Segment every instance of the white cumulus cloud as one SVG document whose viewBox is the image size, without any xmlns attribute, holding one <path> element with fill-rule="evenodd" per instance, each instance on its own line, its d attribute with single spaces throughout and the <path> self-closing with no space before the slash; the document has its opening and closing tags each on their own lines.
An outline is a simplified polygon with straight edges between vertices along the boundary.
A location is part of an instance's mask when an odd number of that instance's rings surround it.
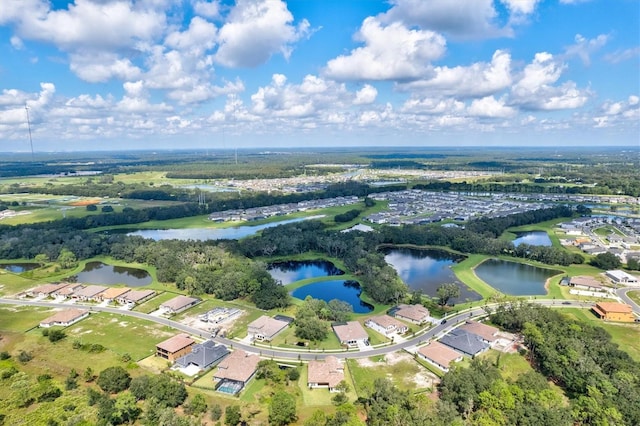
<svg viewBox="0 0 640 426">
<path fill-rule="evenodd" d="M 424 76 L 428 69 L 431 62 L 442 57 L 446 48 L 445 38 L 435 32 L 410 29 L 397 21 L 386 26 L 374 17 L 366 18 L 356 36 L 356 40 L 361 41 L 365 45 L 351 51 L 350 55 L 343 55 L 329 61 L 324 72 L 329 77 L 342 80 L 391 80 L 416 79 Z"/>
</svg>

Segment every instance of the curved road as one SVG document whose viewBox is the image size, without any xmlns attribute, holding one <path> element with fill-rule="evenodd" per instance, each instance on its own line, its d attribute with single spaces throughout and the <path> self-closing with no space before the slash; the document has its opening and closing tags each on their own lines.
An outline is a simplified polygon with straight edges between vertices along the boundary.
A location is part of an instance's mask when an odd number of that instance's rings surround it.
<svg viewBox="0 0 640 426">
<path fill-rule="evenodd" d="M 288 350 L 251 345 L 238 341 L 217 337 L 211 339 L 218 343 L 234 348 L 242 349 L 248 352 L 259 353 L 262 357 L 287 360 L 320 360 L 330 355 L 340 358 L 352 358 L 367 357 L 386 354 L 414 346 L 431 339 L 439 334 L 444 334 L 461 322 L 472 318 L 476 318 L 487 315 L 484 307 L 478 307 L 447 317 L 446 324 L 439 324 L 423 333 L 398 343 L 362 351 L 355 350 L 338 352 L 334 351 L 323 352 L 298 350 L 294 349 Z M 210 338 L 210 334 L 206 331 L 164 318 L 140 312 L 108 307 L 73 305 L 42 301 L 0 298 L 0 304 L 4 304 L 56 308 L 67 308 L 74 307 L 88 309 L 93 312 L 106 312 L 139 318 L 168 326 L 192 335 L 204 338 Z M 579 307 L 583 308 L 591 304 L 573 300 L 545 300 L 541 299 L 530 301 L 544 306 L 565 307 Z M 635 311 L 640 313 L 640 307 L 631 301 Z M 492 308 L 498 305 L 487 305 Z"/>
<path fill-rule="evenodd" d="M 624 287 L 616 290 L 617 296 L 627 304 L 631 306 L 633 311 L 640 314 L 640 306 L 630 298 L 627 294 L 628 292 L 633 291 L 640 293 L 640 287 Z"/>
</svg>

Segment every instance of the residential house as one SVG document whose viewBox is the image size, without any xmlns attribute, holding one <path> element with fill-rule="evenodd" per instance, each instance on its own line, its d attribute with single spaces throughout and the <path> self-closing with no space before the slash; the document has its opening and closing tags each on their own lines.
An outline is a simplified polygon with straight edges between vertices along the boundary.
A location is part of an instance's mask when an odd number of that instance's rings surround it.
<svg viewBox="0 0 640 426">
<path fill-rule="evenodd" d="M 569 286 L 589 291 L 603 291 L 604 289 L 601 283 L 594 278 L 589 276 L 575 276 L 570 278 L 569 282 Z"/>
<path fill-rule="evenodd" d="M 280 319 L 270 317 L 263 315 L 249 324 L 248 327 L 248 335 L 251 340 L 268 341 L 272 340 L 275 336 L 286 328 L 290 322 Z"/>
<path fill-rule="evenodd" d="M 460 328 L 461 329 L 480 337 L 483 341 L 491 345 L 500 338 L 497 335 L 499 331 L 498 328 L 491 326 L 475 321 L 470 320 L 465 322 Z"/>
<path fill-rule="evenodd" d="M 393 311 L 393 314 L 396 318 L 407 321 L 417 324 L 422 325 L 430 319 L 430 314 L 429 310 L 420 304 L 406 305 L 408 304 L 399 304 L 396 310 Z"/>
<path fill-rule="evenodd" d="M 180 295 L 165 302 L 160 305 L 160 309 L 165 313 L 170 314 L 176 314 L 196 305 L 200 300 L 200 299 L 182 295 Z"/>
<path fill-rule="evenodd" d="M 72 296 L 78 290 L 82 289 L 82 285 L 75 283 L 69 283 L 63 285 L 52 293 L 51 295 L 61 299 L 65 299 Z"/>
<path fill-rule="evenodd" d="M 418 357 L 446 372 L 448 372 L 452 362 L 456 362 L 463 359 L 463 355 L 455 350 L 437 341 L 433 341 L 427 345 L 420 348 L 417 353 Z"/>
<path fill-rule="evenodd" d="M 42 298 L 51 296 L 55 291 L 64 287 L 64 285 L 60 284 L 45 284 L 32 289 L 31 289 L 26 292 L 27 296 L 32 297 L 38 297 Z"/>
<path fill-rule="evenodd" d="M 635 319 L 631 306 L 622 303 L 612 302 L 598 302 L 591 308 L 601 319 L 609 321 L 633 322 Z"/>
<path fill-rule="evenodd" d="M 238 393 L 250 380 L 256 372 L 260 357 L 255 354 L 248 354 L 242 350 L 237 349 L 227 356 L 218 364 L 218 368 L 214 375 L 214 380 L 218 382 L 216 389 L 227 393 Z M 229 389 L 234 389 L 230 392 Z"/>
<path fill-rule="evenodd" d="M 104 301 L 111 302 L 121 297 L 126 293 L 130 291 L 130 288 L 110 287 L 103 292 L 98 295 L 99 300 Z"/>
<path fill-rule="evenodd" d="M 69 326 L 89 316 L 89 311 L 81 309 L 67 309 L 58 312 L 55 314 L 45 319 L 40 322 L 40 327 L 48 328 L 54 326 Z"/>
<path fill-rule="evenodd" d="M 371 328 L 387 337 L 389 337 L 395 334 L 405 334 L 408 330 L 408 326 L 390 316 L 385 314 L 386 315 L 382 315 L 369 318 L 365 321 L 365 326 Z"/>
<path fill-rule="evenodd" d="M 201 370 L 205 370 L 219 363 L 223 358 L 229 354 L 228 349 L 223 345 L 216 345 L 212 340 L 208 340 L 200 344 L 196 344 L 192 346 L 192 351 L 176 360 L 175 365 L 184 368 L 192 365 L 196 366 Z"/>
<path fill-rule="evenodd" d="M 150 298 L 156 294 L 156 292 L 152 290 L 131 290 L 116 298 L 117 302 L 124 305 L 127 304 L 137 304 L 142 302 Z"/>
<path fill-rule="evenodd" d="M 189 336 L 185 334 L 178 334 L 156 345 L 156 356 L 166 359 L 172 362 L 185 355 L 191 352 L 196 342 Z"/>
<path fill-rule="evenodd" d="M 308 366 L 308 378 L 307 383 L 309 388 L 327 387 L 331 393 L 337 391 L 336 387 L 344 378 L 344 367 L 341 361 L 337 358 L 333 356 L 327 356 L 324 361 L 309 361 Z"/>
<path fill-rule="evenodd" d="M 332 327 L 341 345 L 345 345 L 351 347 L 355 347 L 361 344 L 368 345 L 368 335 L 366 331 L 358 321 L 347 321 L 349 322 L 337 323 L 332 324 Z"/>
<path fill-rule="evenodd" d="M 638 278 L 624 271 L 620 270 L 611 270 L 606 272 L 606 276 L 610 278 L 614 283 L 623 284 L 638 284 Z"/>
<path fill-rule="evenodd" d="M 440 339 L 440 343 L 441 343 L 459 352 L 472 357 L 489 349 L 490 346 L 479 336 L 468 332 L 460 328 L 455 328 Z"/>
<path fill-rule="evenodd" d="M 99 295 L 108 289 L 104 286 L 94 285 L 87 285 L 80 289 L 75 292 L 72 296 L 72 298 L 81 300 L 82 301 L 98 301 Z"/>
</svg>

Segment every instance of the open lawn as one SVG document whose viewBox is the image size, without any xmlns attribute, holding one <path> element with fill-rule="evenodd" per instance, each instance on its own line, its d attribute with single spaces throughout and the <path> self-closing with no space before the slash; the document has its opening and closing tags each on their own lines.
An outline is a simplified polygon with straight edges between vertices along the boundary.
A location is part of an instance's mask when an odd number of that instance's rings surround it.
<svg viewBox="0 0 640 426">
<path fill-rule="evenodd" d="M 53 315 L 56 311 L 48 308 L 31 307 L 23 306 L 2 306 L 0 309 L 0 332 L 13 332 L 18 333 L 25 332 L 33 328 L 38 326 L 41 321 Z"/>
<path fill-rule="evenodd" d="M 411 392 L 420 392 L 432 388 L 437 380 L 436 376 L 421 365 L 415 362 L 412 356 L 403 352 L 392 353 L 385 356 L 368 358 L 361 360 L 351 359 L 347 360 L 347 365 L 351 373 L 356 392 L 360 396 L 366 395 L 370 393 L 375 379 L 384 378 L 391 380 L 399 389 Z"/>
<path fill-rule="evenodd" d="M 94 313 L 87 318 L 65 329 L 69 340 L 79 339 L 82 344 L 100 344 L 119 355 L 129 354 L 133 360 L 139 360 L 155 353 L 155 345 L 178 333 L 165 326 L 132 317 L 126 317 L 122 315 L 105 313 Z"/>
<path fill-rule="evenodd" d="M 150 313 L 156 311 L 160 306 L 160 305 L 169 300 L 174 298 L 179 295 L 179 293 L 167 292 L 163 292 L 158 294 L 154 297 L 146 302 L 136 306 L 133 310 L 145 313 Z"/>
<path fill-rule="evenodd" d="M 631 299 L 637 304 L 640 305 L 640 290 L 636 291 L 632 291 L 627 293 L 627 296 Z"/>
<path fill-rule="evenodd" d="M 612 337 L 612 341 L 618 345 L 620 349 L 628 353 L 635 360 L 640 361 L 640 324 L 636 323 L 623 323 L 605 322 L 596 317 L 595 314 L 588 309 L 567 308 L 560 311 L 573 319 L 604 328 Z"/>
<path fill-rule="evenodd" d="M 43 281 L 29 277 L 29 275 L 34 275 L 32 270 L 19 274 L 13 273 L 0 268 L 0 295 L 6 296 L 7 295 L 14 295 L 33 287 L 40 285 Z"/>
</svg>

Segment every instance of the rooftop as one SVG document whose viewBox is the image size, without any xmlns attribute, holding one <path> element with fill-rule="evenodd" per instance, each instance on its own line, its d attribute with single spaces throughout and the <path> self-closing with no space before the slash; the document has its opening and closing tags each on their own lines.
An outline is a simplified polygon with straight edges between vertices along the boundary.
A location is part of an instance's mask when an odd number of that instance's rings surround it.
<svg viewBox="0 0 640 426">
<path fill-rule="evenodd" d="M 165 302 L 161 304 L 161 308 L 162 307 L 174 310 L 178 310 L 182 308 L 198 301 L 199 299 L 182 295 L 176 297 Z"/>
<path fill-rule="evenodd" d="M 491 326 L 475 321 L 470 320 L 460 327 L 463 330 L 481 337 L 485 340 L 491 342 L 498 339 L 495 336 L 498 331 L 498 328 Z"/>
<path fill-rule="evenodd" d="M 613 302 L 600 302 L 595 305 L 601 311 L 607 313 L 632 313 L 632 309 L 629 305 L 621 303 Z"/>
<path fill-rule="evenodd" d="M 260 359 L 259 355 L 252 354 L 250 355 L 241 350 L 237 349 L 225 358 L 218 366 L 218 370 L 215 374 L 215 378 L 220 379 L 227 379 L 242 382 L 247 382 L 255 372 Z"/>
<path fill-rule="evenodd" d="M 429 310 L 422 305 L 418 304 L 410 305 L 403 304 L 399 305 L 397 311 L 396 309 L 395 315 L 405 317 L 417 322 L 423 321 L 430 316 Z"/>
<path fill-rule="evenodd" d="M 41 321 L 41 324 L 66 323 L 70 322 L 86 314 L 88 311 L 84 309 L 65 309 L 67 310 L 60 311 L 53 315 Z"/>
<path fill-rule="evenodd" d="M 156 347 L 170 353 L 174 353 L 196 343 L 191 337 L 186 334 L 179 334 L 157 344 Z"/>
<path fill-rule="evenodd" d="M 447 368 L 449 367 L 450 363 L 461 357 L 461 353 L 460 353 L 445 345 L 437 341 L 434 341 L 429 344 L 420 348 L 419 352 L 427 358 L 430 359 L 440 365 Z"/>
<path fill-rule="evenodd" d="M 351 341 L 368 339 L 368 335 L 366 331 L 358 321 L 347 321 L 349 322 L 336 324 L 332 326 L 335 333 L 341 342 L 344 341 Z"/>
<path fill-rule="evenodd" d="M 251 322 L 248 326 L 249 331 L 258 332 L 265 336 L 273 336 L 281 330 L 289 325 L 289 322 L 273 318 L 264 315 Z"/>
<path fill-rule="evenodd" d="M 341 381 L 344 379 L 344 368 L 341 362 L 335 356 L 327 356 L 324 361 L 309 361 L 308 366 L 308 383 L 328 383 L 329 387 L 333 388 Z"/>
</svg>

